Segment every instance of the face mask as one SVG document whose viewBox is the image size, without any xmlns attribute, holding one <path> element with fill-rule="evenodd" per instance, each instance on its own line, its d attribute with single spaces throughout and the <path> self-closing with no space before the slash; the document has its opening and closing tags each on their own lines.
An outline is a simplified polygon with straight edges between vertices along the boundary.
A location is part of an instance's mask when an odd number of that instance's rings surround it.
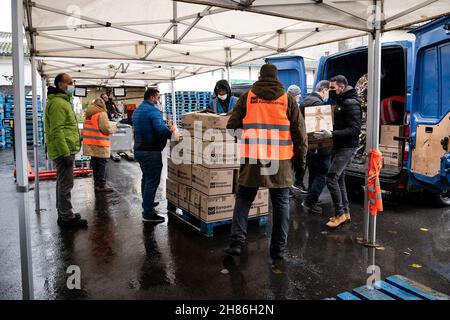
<svg viewBox="0 0 450 320">
<path fill-rule="evenodd" d="M 67 94 L 72 96 L 74 94 L 75 90 L 75 86 L 73 85 L 68 85 L 67 89 L 65 91 Z"/>
<path fill-rule="evenodd" d="M 323 97 L 323 101 L 328 101 L 329 99 L 329 93 L 326 93 Z"/>
<path fill-rule="evenodd" d="M 329 90 L 329 98 L 330 98 L 334 100 L 338 97 L 337 96 L 336 90 Z"/>
<path fill-rule="evenodd" d="M 227 99 L 227 94 L 223 95 L 218 95 L 218 98 L 223 101 Z"/>
</svg>

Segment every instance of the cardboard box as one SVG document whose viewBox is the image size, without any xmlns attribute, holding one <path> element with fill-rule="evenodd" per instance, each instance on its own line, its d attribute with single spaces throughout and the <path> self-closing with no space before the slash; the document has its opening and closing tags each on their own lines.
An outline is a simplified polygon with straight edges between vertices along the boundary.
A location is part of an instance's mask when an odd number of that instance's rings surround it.
<svg viewBox="0 0 450 320">
<path fill-rule="evenodd" d="M 178 185 L 178 206 L 182 209 L 189 211 L 189 207 L 191 191 L 191 187 L 180 183 Z"/>
<path fill-rule="evenodd" d="M 199 214 L 200 219 L 207 223 L 215 221 L 227 220 L 232 219 L 235 203 L 235 195 L 231 194 L 230 195 L 208 196 L 202 193 L 201 192 L 200 216 Z M 257 194 L 249 212 L 249 217 L 253 217 L 267 214 L 269 210 L 268 201 L 269 193 L 268 189 L 260 189 Z"/>
<path fill-rule="evenodd" d="M 269 190 L 267 189 L 259 189 L 254 201 L 253 202 L 249 212 L 249 216 L 252 217 L 257 216 L 264 215 L 268 214 L 269 210 Z"/>
<path fill-rule="evenodd" d="M 235 198 L 233 194 L 224 195 L 216 196 L 208 196 L 204 194 L 201 194 L 200 219 L 208 223 L 208 222 L 224 220 L 232 219 L 235 202 Z"/>
<path fill-rule="evenodd" d="M 383 145 L 379 145 L 379 149 L 382 153 L 383 157 L 383 165 L 386 166 L 390 166 L 401 167 L 403 159 L 402 158 L 402 151 L 401 147 L 396 147 Z"/>
<path fill-rule="evenodd" d="M 332 131 L 333 129 L 333 121 L 332 110 L 331 105 L 324 105 L 322 106 L 313 106 L 305 108 L 305 113 L 306 133 L 310 133 L 323 130 L 327 130 Z"/>
<path fill-rule="evenodd" d="M 380 145 L 395 147 L 397 147 L 397 148 L 402 146 L 402 142 L 400 141 L 396 141 L 392 138 L 397 137 L 402 137 L 403 135 L 404 130 L 404 126 L 400 125 L 382 125 L 381 128 L 381 132 Z"/>
<path fill-rule="evenodd" d="M 229 141 L 223 141 L 213 142 L 195 139 L 193 139 L 193 147 L 192 145 L 194 163 L 202 165 L 208 168 L 235 168 L 239 167 L 240 163 L 238 155 L 240 151 L 240 144 Z"/>
<path fill-rule="evenodd" d="M 173 205 L 178 206 L 178 183 L 173 180 L 169 179 L 167 179 L 166 182 L 166 199 L 173 204 Z"/>
<path fill-rule="evenodd" d="M 314 139 L 313 134 L 314 133 L 309 133 L 308 136 L 308 150 L 311 150 L 323 148 L 332 148 L 333 146 L 333 141 L 330 137 L 330 139 L 325 139 L 317 140 L 319 139 Z"/>
<path fill-rule="evenodd" d="M 209 113 L 201 112 L 191 112 L 181 116 L 181 120 L 183 128 L 188 131 L 192 138 L 196 137 L 198 139 L 205 140 L 214 141 L 221 140 L 234 141 L 235 139 L 233 135 L 227 130 L 226 131 L 226 126 L 230 115 Z"/>
<path fill-rule="evenodd" d="M 181 116 L 181 123 L 183 124 L 183 128 L 189 130 L 194 129 L 195 125 L 195 122 L 201 122 L 201 124 L 197 124 L 197 126 L 201 125 L 203 130 L 203 131 L 207 129 L 213 128 L 218 129 L 226 129 L 227 122 L 231 115 L 221 114 L 217 114 L 209 112 L 200 111 L 187 113 Z"/>
<path fill-rule="evenodd" d="M 174 163 L 171 158 L 168 158 L 168 177 L 173 180 L 180 183 L 190 186 L 192 182 L 192 165 L 183 163 L 179 164 Z"/>
<path fill-rule="evenodd" d="M 236 169 L 231 168 L 211 169 L 205 167 L 201 165 L 192 165 L 192 187 L 205 194 L 209 196 L 212 195 L 218 195 L 231 194 L 233 191 L 234 177 L 234 173 Z"/>
<path fill-rule="evenodd" d="M 202 193 L 197 190 L 193 188 L 191 190 L 189 206 L 189 212 L 193 215 L 197 217 L 200 217 L 201 197 Z"/>
</svg>

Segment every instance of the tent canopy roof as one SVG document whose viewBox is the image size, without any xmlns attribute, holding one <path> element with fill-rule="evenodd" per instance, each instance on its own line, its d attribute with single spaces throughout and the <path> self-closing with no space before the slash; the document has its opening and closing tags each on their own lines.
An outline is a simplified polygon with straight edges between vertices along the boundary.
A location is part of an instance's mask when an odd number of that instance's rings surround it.
<svg viewBox="0 0 450 320">
<path fill-rule="evenodd" d="M 110 77 L 111 73 L 117 78 L 136 77 L 141 69 L 153 70 L 156 65 L 185 65 L 177 70 L 177 77 L 183 77 L 200 72 L 206 72 L 215 68 L 239 64 L 276 54 L 364 35 L 373 29 L 374 8 L 378 8 L 382 15 L 376 15 L 382 31 L 394 30 L 450 13 L 450 0 L 388 0 L 378 1 L 379 7 L 372 6 L 377 1 L 333 0 L 202 0 L 129 0 L 125 1 L 105 0 L 100 1 L 84 0 L 38 0 L 26 1 L 25 22 L 31 51 L 36 57 L 89 59 L 93 58 L 108 59 L 102 71 L 100 65 L 87 71 L 94 74 L 99 72 Z M 170 79 L 162 70 L 155 70 L 141 75 L 145 80 Z M 55 65 L 49 68 L 44 65 L 41 71 L 50 77 L 57 70 Z M 131 62 L 128 67 L 130 74 L 113 71 L 123 67 L 125 60 Z M 68 61 L 62 70 L 70 70 Z M 141 66 L 142 62 L 150 65 Z"/>
</svg>

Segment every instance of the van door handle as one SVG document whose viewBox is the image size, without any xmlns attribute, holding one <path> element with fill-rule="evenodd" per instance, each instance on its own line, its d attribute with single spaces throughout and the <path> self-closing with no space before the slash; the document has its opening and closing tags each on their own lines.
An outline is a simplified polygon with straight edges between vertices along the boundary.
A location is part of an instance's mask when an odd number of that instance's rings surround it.
<svg viewBox="0 0 450 320">
<path fill-rule="evenodd" d="M 412 138 L 410 137 L 404 137 L 394 136 L 393 139 L 395 141 L 400 141 L 405 142 L 412 143 Z"/>
<path fill-rule="evenodd" d="M 449 150 L 449 145 L 450 135 L 449 137 L 445 137 L 445 138 L 441 140 L 441 144 L 444 150 L 447 151 Z"/>
</svg>

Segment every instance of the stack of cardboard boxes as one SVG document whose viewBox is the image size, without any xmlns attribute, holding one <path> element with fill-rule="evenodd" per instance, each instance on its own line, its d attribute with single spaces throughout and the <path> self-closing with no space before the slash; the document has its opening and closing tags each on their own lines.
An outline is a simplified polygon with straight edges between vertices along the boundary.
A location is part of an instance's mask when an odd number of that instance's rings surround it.
<svg viewBox="0 0 450 320">
<path fill-rule="evenodd" d="M 167 197 L 168 201 L 207 223 L 217 221 L 232 219 L 235 202 L 235 195 L 239 166 L 239 143 L 235 142 L 235 138 L 225 129 L 229 116 L 202 112 L 192 112 L 182 116 L 181 122 L 183 127 L 182 138 L 179 142 L 171 141 L 171 154 L 168 164 Z M 249 216 L 267 215 L 268 211 L 268 197 L 269 193 L 267 189 L 260 189 L 252 205 Z"/>
<path fill-rule="evenodd" d="M 402 166 L 402 141 L 395 141 L 393 137 L 402 137 L 404 128 L 402 125 L 381 125 L 381 137 L 379 146 L 379 150 L 382 152 L 383 158 L 383 166 L 398 167 Z"/>
</svg>

